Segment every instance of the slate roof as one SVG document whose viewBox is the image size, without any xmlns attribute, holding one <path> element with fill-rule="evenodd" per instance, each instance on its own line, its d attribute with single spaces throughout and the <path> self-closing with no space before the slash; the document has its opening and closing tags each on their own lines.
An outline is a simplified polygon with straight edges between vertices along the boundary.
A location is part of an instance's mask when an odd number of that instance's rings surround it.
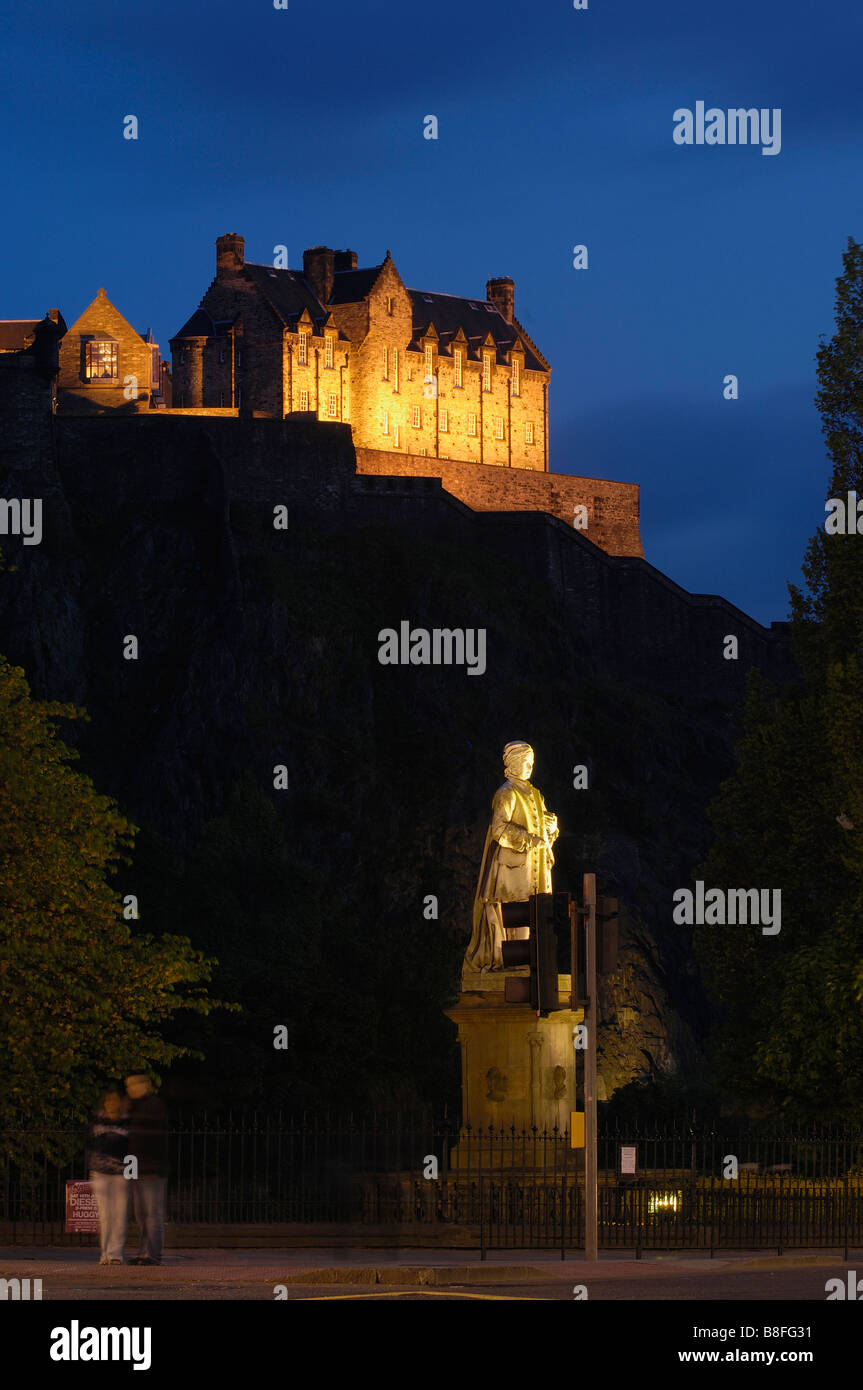
<svg viewBox="0 0 863 1390">
<path fill-rule="evenodd" d="M 468 345 L 468 358 L 475 359 L 479 357 L 481 348 L 490 332 L 497 350 L 497 361 L 502 363 L 506 362 L 506 355 L 518 340 L 525 350 L 525 367 L 534 370 L 544 370 L 548 365 L 540 359 L 534 346 L 515 326 L 507 322 L 491 302 L 480 299 L 470 299 L 444 294 L 409 289 L 413 312 L 413 336 L 410 346 L 417 349 L 420 345 L 419 340 L 432 324 L 438 336 L 439 346 L 448 355 L 459 328 L 463 329 Z"/>
<path fill-rule="evenodd" d="M 283 269 L 275 269 L 271 266 L 253 264 L 247 262 L 243 269 L 244 277 L 252 281 L 285 324 L 292 327 L 306 308 L 315 322 L 322 322 L 328 317 L 328 311 L 319 301 L 300 272 Z"/>
<path fill-rule="evenodd" d="M 525 353 L 525 367 L 532 370 L 548 370 L 548 365 L 519 324 L 509 324 L 489 301 L 409 289 L 412 305 L 412 337 L 409 347 L 419 350 L 420 339 L 432 324 L 438 336 L 439 347 L 447 356 L 460 327 L 466 336 L 468 359 L 479 360 L 482 346 L 490 333 L 495 344 L 497 360 L 502 365 L 516 341 L 520 341 Z M 321 304 L 301 272 L 246 262 L 242 271 L 243 277 L 255 286 L 287 328 L 294 332 L 299 318 L 306 308 L 317 329 L 328 318 L 328 307 Z M 334 272 L 331 305 L 336 306 L 360 302 L 369 294 L 382 269 L 382 265 Z M 214 336 L 224 333 L 229 325 L 216 323 L 204 308 L 199 308 L 175 337 Z"/>
<path fill-rule="evenodd" d="M 336 305 L 360 302 L 371 290 L 382 268 L 382 265 L 361 269 L 354 269 L 335 272 L 331 303 Z"/>
<path fill-rule="evenodd" d="M 41 320 L 0 320 L 0 351 L 20 351 L 32 344 L 35 326 Z"/>
<path fill-rule="evenodd" d="M 174 337 L 179 338 L 208 337 L 214 335 L 214 321 L 208 312 L 204 309 L 199 307 Z"/>
</svg>

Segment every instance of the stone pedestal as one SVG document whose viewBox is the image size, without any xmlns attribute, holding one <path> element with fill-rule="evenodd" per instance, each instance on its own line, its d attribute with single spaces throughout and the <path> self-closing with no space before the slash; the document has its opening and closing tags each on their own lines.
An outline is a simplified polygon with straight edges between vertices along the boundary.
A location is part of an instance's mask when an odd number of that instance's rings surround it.
<svg viewBox="0 0 863 1390">
<path fill-rule="evenodd" d="M 573 1044 L 573 1028 L 584 1019 L 584 1010 L 565 1007 L 546 1018 L 538 1018 L 530 1005 L 504 1002 L 505 978 L 529 975 L 527 968 L 479 973 L 465 969 L 462 976 L 462 990 L 457 1004 L 446 1013 L 457 1024 L 462 1055 L 462 1124 L 476 1130 L 492 1126 L 497 1130 L 526 1130 L 535 1127 L 541 1131 L 569 1129 L 571 1111 L 576 1109 L 576 1054 Z M 558 975 L 560 1004 L 569 1005 L 570 975 Z"/>
</svg>

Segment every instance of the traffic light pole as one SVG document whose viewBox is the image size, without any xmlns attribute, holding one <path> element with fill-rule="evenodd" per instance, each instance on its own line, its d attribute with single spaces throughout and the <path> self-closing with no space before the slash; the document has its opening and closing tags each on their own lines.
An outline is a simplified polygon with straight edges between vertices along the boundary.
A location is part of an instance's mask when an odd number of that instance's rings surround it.
<svg viewBox="0 0 863 1390">
<path fill-rule="evenodd" d="M 583 879 L 583 904 L 585 911 L 586 941 L 585 960 L 586 990 L 585 1021 L 587 1025 L 587 1045 L 584 1051 L 585 1168 L 585 1259 L 590 1262 L 598 1259 L 598 1166 L 596 1088 L 596 1058 L 599 1006 L 597 986 L 596 895 L 596 878 L 594 873 L 585 873 Z"/>
</svg>

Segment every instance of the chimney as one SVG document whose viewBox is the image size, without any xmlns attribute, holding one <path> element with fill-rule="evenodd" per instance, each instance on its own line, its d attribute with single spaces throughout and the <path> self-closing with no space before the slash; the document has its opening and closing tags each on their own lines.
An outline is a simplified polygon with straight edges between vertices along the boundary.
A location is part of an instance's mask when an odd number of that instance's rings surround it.
<svg viewBox="0 0 863 1390">
<path fill-rule="evenodd" d="M 335 253 L 328 247 L 318 246 L 304 250 L 303 257 L 304 274 L 308 284 L 322 305 L 329 304 L 332 296 Z"/>
<path fill-rule="evenodd" d="M 244 238 L 237 234 L 226 234 L 217 238 L 216 246 L 217 250 L 217 278 L 221 279 L 230 277 L 242 270 L 244 263 Z"/>
<path fill-rule="evenodd" d="M 503 318 L 509 323 L 513 323 L 514 313 L 514 281 L 509 277 L 498 277 L 487 280 L 487 300 L 494 304 Z"/>
<path fill-rule="evenodd" d="M 37 372 L 48 380 L 54 377 L 59 373 L 59 343 L 65 332 L 65 326 L 61 321 L 53 319 L 50 312 L 34 326 L 34 340 L 29 351 L 35 358 Z"/>
<path fill-rule="evenodd" d="M 334 252 L 334 270 L 338 271 L 353 270 L 357 268 L 357 252 L 350 250 L 340 250 Z"/>
</svg>

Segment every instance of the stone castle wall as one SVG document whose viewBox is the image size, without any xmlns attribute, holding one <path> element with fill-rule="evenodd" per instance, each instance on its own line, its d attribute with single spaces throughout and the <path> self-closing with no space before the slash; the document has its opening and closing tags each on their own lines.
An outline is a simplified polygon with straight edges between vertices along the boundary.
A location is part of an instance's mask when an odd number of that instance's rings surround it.
<svg viewBox="0 0 863 1390">
<path fill-rule="evenodd" d="M 445 490 L 476 511 L 544 511 L 573 526 L 576 506 L 587 506 L 588 524 L 583 534 L 610 555 L 643 556 L 639 524 L 639 485 L 635 484 L 442 459 L 357 447 L 357 470 L 359 474 L 440 477 Z"/>
<path fill-rule="evenodd" d="M 545 588 L 551 608 L 576 631 L 587 664 L 598 663 L 617 678 L 648 688 L 741 704 L 747 670 L 754 665 L 779 684 L 793 677 L 785 624 L 766 628 L 720 596 L 691 594 L 637 555 L 611 555 L 557 516 L 522 509 L 474 510 L 443 487 L 439 477 L 420 474 L 383 476 L 357 471 L 349 426 L 324 426 L 309 416 L 294 420 L 236 419 L 154 412 L 148 415 L 97 419 L 56 417 L 56 479 L 66 504 L 99 515 L 174 506 L 215 520 L 227 555 L 235 517 L 252 507 L 261 509 L 263 524 L 275 505 L 289 505 L 291 538 L 332 531 L 376 534 L 402 531 L 420 542 L 476 555 L 478 573 L 510 572 L 514 561 Z M 729 633 L 739 638 L 739 660 L 725 660 L 722 647 Z M 52 506 L 46 506 L 45 537 L 50 546 L 54 528 Z M 45 451 L 34 448 L 34 469 L 44 473 Z M 510 471 L 489 467 L 488 472 L 504 478 Z M 25 465 L 25 454 L 19 450 L 17 467 Z M 489 629 L 489 647 L 500 639 Z M 21 475 L 16 485 L 27 493 Z"/>
</svg>

